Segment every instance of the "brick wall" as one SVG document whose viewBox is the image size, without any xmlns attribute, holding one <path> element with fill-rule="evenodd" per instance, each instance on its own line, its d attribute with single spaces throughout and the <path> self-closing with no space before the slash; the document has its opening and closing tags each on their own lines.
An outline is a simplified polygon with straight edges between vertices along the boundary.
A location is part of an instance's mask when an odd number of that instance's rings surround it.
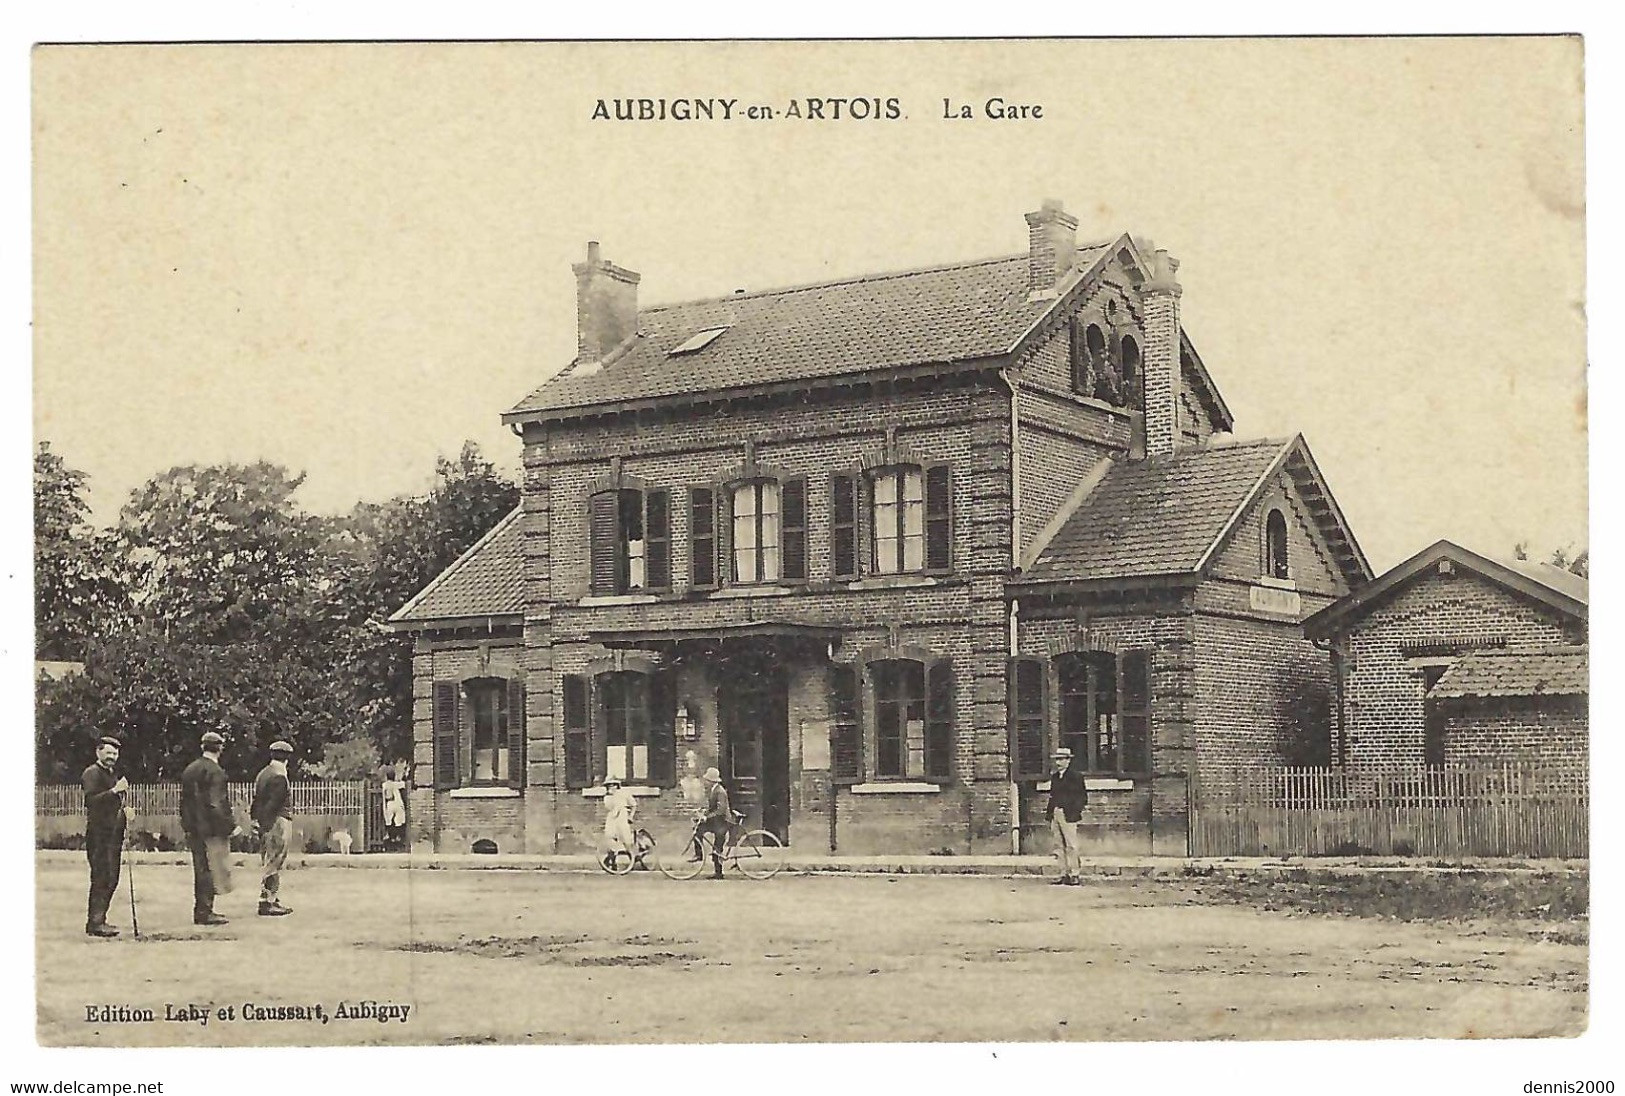
<svg viewBox="0 0 1625 1096">
<path fill-rule="evenodd" d="M 1406 653 L 1404 645 L 1447 644 L 1456 653 L 1497 644 L 1520 646 L 1585 642 L 1584 627 L 1540 603 L 1512 593 L 1494 583 L 1458 568 L 1451 576 L 1431 571 L 1367 614 L 1351 631 L 1337 640 L 1343 676 L 1343 722 L 1346 741 L 1343 756 L 1351 767 L 1422 763 L 1424 759 L 1424 664 L 1448 662 L 1451 656 L 1415 657 Z"/>
<path fill-rule="evenodd" d="M 1252 619 L 1199 610 L 1195 620 L 1195 678 L 1197 782 L 1200 789 L 1232 789 L 1248 769 L 1261 766 L 1324 763 L 1329 750 L 1332 704 L 1329 654 L 1314 647 L 1295 622 Z"/>
<path fill-rule="evenodd" d="M 1560 773 L 1582 784 L 1588 777 L 1588 720 L 1585 697 L 1519 698 L 1485 698 L 1451 703 L 1442 709 L 1446 764 L 1452 766 L 1492 765 L 1510 762 Z"/>
</svg>

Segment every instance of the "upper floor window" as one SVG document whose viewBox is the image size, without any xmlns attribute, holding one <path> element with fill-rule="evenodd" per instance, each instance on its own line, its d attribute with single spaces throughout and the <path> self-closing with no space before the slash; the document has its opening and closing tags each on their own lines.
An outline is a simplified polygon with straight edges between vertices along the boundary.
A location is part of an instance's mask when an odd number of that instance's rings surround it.
<svg viewBox="0 0 1625 1096">
<path fill-rule="evenodd" d="M 924 516 L 925 506 L 923 473 L 918 467 L 886 469 L 876 474 L 872 481 L 873 567 L 877 574 L 888 574 L 922 570 L 924 566 Z"/>
<path fill-rule="evenodd" d="M 871 565 L 874 573 L 882 575 L 928 571 L 948 571 L 951 566 L 952 548 L 951 525 L 951 478 L 948 465 L 900 466 L 875 471 L 870 480 Z"/>
<path fill-rule="evenodd" d="M 590 592 L 597 595 L 622 594 L 645 590 L 662 590 L 670 588 L 670 538 L 669 493 L 659 489 L 608 489 L 590 496 Z"/>
<path fill-rule="evenodd" d="M 525 743 L 524 684 L 515 678 L 475 678 L 463 682 L 437 681 L 434 685 L 432 722 L 435 787 L 452 788 L 469 785 L 506 785 L 518 788 L 524 785 L 524 749 Z"/>
<path fill-rule="evenodd" d="M 1272 508 L 1267 515 L 1265 525 L 1265 546 L 1264 574 L 1269 577 L 1283 580 L 1290 579 L 1290 569 L 1286 521 L 1283 512 L 1277 508 Z"/>
<path fill-rule="evenodd" d="M 690 487 L 690 579 L 694 589 L 710 589 L 722 582 L 745 584 L 806 581 L 806 480 L 796 477 L 759 476 L 730 483 L 721 487 Z"/>
<path fill-rule="evenodd" d="M 1107 340 L 1100 325 L 1074 317 L 1070 331 L 1072 386 L 1074 392 L 1087 396 L 1094 396 L 1097 375 L 1108 365 Z"/>
<path fill-rule="evenodd" d="M 731 489 L 732 522 L 732 579 L 740 583 L 775 582 L 781 578 L 781 526 L 780 483 L 770 480 L 759 480 L 736 485 Z"/>
</svg>

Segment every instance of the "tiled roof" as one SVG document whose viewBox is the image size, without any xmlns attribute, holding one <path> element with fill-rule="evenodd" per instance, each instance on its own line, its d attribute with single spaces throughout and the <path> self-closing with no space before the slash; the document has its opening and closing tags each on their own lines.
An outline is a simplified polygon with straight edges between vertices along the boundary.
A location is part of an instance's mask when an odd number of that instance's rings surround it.
<svg viewBox="0 0 1625 1096">
<path fill-rule="evenodd" d="M 1341 633 L 1356 626 L 1381 604 L 1444 564 L 1475 574 L 1513 592 L 1547 605 L 1568 618 L 1584 623 L 1588 615 L 1588 580 L 1559 568 L 1529 561 L 1500 560 L 1479 554 L 1447 540 L 1440 540 L 1370 582 L 1307 618 L 1303 626 L 1313 639 Z"/>
<path fill-rule="evenodd" d="M 1019 581 L 1038 582 L 1194 573 L 1235 514 L 1292 441 L 1275 439 L 1178 450 L 1171 456 L 1116 463 L 1070 517 Z"/>
<path fill-rule="evenodd" d="M 389 618 L 389 624 L 406 625 L 444 620 L 522 615 L 524 608 L 524 579 L 522 526 L 519 521 L 520 508 L 511 512 L 404 606 Z"/>
<path fill-rule="evenodd" d="M 1544 585 L 1581 603 L 1588 604 L 1589 583 L 1587 578 L 1548 563 L 1529 560 L 1503 559 L 1497 561 Z"/>
<path fill-rule="evenodd" d="M 1028 301 L 1028 256 L 1023 255 L 649 308 L 639 313 L 637 338 L 602 367 L 578 362 L 551 379 L 511 410 L 508 417 L 611 403 L 727 390 L 754 385 L 825 378 L 916 365 L 983 358 L 1008 353 L 1055 302 L 1051 300 Z M 703 330 L 727 327 L 726 331 L 700 350 L 671 358 L 670 352 Z M 1109 243 L 1080 247 L 1076 268 L 1086 271 L 1107 252 Z"/>
<path fill-rule="evenodd" d="M 1556 695 L 1568 696 L 1588 694 L 1588 650 L 1583 645 L 1532 649 L 1511 649 L 1473 652 L 1463 656 L 1452 665 L 1428 694 L 1437 698 Z"/>
</svg>

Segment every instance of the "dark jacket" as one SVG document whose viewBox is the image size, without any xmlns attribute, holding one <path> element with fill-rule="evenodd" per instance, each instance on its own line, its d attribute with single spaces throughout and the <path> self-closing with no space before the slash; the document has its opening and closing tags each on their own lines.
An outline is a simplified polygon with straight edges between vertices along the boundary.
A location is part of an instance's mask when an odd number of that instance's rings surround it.
<svg viewBox="0 0 1625 1096">
<path fill-rule="evenodd" d="M 292 818 L 290 781 L 285 774 L 278 772 L 268 763 L 256 777 L 252 802 L 250 810 L 253 820 L 262 832 L 269 829 L 278 818 Z"/>
<path fill-rule="evenodd" d="M 81 774 L 87 817 L 87 833 L 121 839 L 125 828 L 126 820 L 123 811 L 124 802 L 123 793 L 112 790 L 118 778 L 99 763 L 93 763 Z"/>
<path fill-rule="evenodd" d="M 721 820 L 732 823 L 733 819 L 730 801 L 727 790 L 721 783 L 717 783 L 709 790 L 706 815 L 707 820 Z"/>
<path fill-rule="evenodd" d="M 217 762 L 205 756 L 192 762 L 183 772 L 180 811 L 183 830 L 189 836 L 205 838 L 228 838 L 235 826 L 229 801 L 226 775 Z"/>
<path fill-rule="evenodd" d="M 1087 793 L 1082 772 L 1070 764 L 1066 770 L 1051 773 L 1049 799 L 1046 819 L 1052 818 L 1059 808 L 1066 822 L 1080 822 L 1087 801 Z"/>
</svg>

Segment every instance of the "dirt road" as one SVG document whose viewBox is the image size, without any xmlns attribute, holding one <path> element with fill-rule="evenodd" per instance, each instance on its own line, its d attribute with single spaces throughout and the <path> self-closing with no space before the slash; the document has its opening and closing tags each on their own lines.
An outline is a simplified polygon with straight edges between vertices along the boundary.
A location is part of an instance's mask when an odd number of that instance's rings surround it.
<svg viewBox="0 0 1625 1096">
<path fill-rule="evenodd" d="M 218 904 L 232 924 L 208 931 L 191 926 L 189 869 L 148 865 L 136 868 L 144 942 L 129 939 L 127 894 L 121 886 L 114 909 L 127 937 L 106 943 L 83 937 L 84 870 L 60 861 L 41 864 L 37 876 L 39 1037 L 47 1045 L 185 1045 L 524 1042 L 992 1041 L 1512 1036 L 1575 1034 L 1586 1024 L 1586 946 L 1561 937 L 1542 939 L 1511 923 L 1448 925 L 1261 910 L 1253 903 L 1215 904 L 1203 881 L 1112 880 L 1066 889 L 1032 879 L 973 877 L 783 876 L 764 884 L 526 872 L 306 869 L 283 877 L 291 918 L 256 919 L 250 878 Z"/>
</svg>

